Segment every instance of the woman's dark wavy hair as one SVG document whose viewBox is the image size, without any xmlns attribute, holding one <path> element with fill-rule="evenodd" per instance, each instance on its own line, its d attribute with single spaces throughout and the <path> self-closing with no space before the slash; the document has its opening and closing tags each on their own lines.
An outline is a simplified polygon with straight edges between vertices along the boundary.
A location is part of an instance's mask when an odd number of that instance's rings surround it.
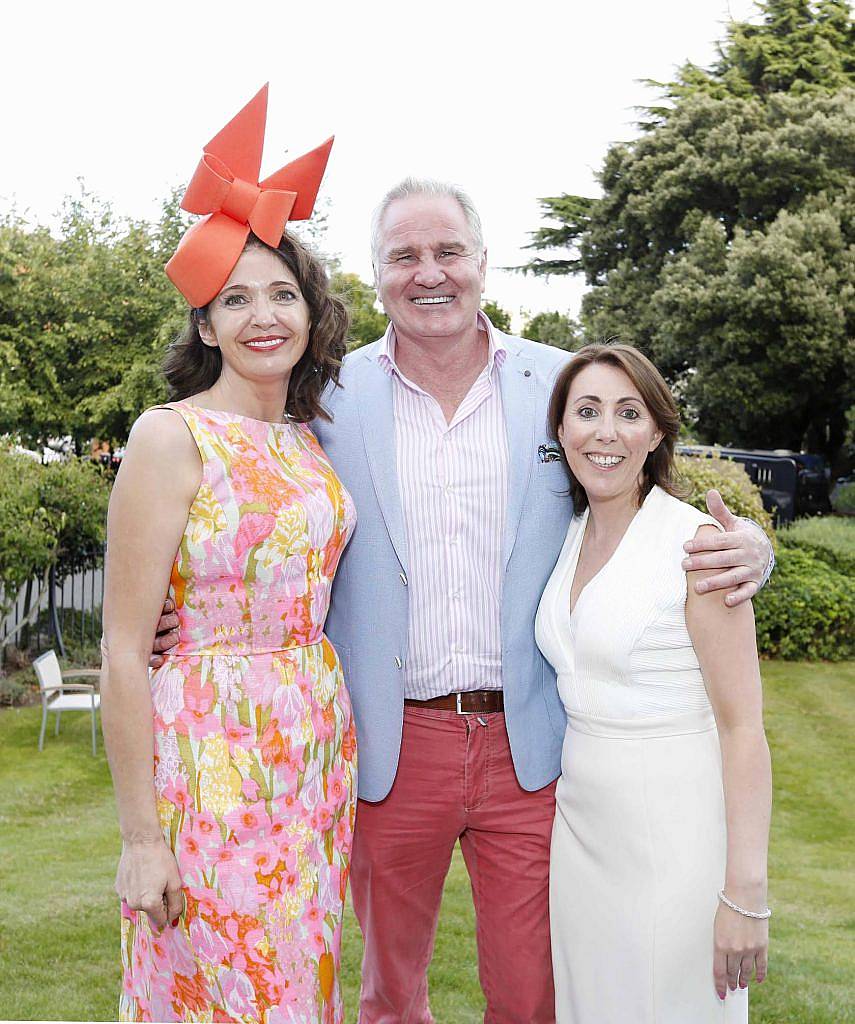
<svg viewBox="0 0 855 1024">
<path fill-rule="evenodd" d="M 300 422 L 307 422 L 317 417 L 331 419 L 321 402 L 321 396 L 330 382 L 338 386 L 341 363 L 345 353 L 350 317 L 347 309 L 341 300 L 330 293 L 328 277 L 321 262 L 296 239 L 286 233 L 276 248 L 269 247 L 251 232 L 244 250 L 253 247 L 267 248 L 279 255 L 293 275 L 309 307 L 310 331 L 306 350 L 291 372 L 285 410 L 288 416 Z M 177 339 L 168 346 L 163 363 L 163 371 L 170 389 L 170 400 L 179 401 L 211 387 L 222 373 L 222 358 L 219 348 L 206 345 L 199 334 L 199 324 L 206 322 L 209 306 L 189 309 L 187 325 Z"/>
<path fill-rule="evenodd" d="M 562 422 L 572 382 L 581 371 L 591 364 L 608 364 L 624 372 L 634 384 L 663 437 L 656 449 L 648 454 L 643 467 L 643 479 L 639 496 L 639 506 L 655 484 L 673 496 L 683 497 L 684 493 L 675 480 L 674 450 L 681 423 L 676 403 L 666 382 L 656 367 L 637 349 L 631 346 L 613 341 L 584 345 L 558 374 L 550 399 L 548 414 L 548 427 L 550 438 L 558 442 L 558 429 Z M 573 500 L 575 513 L 580 514 L 588 505 L 587 494 L 564 461 L 570 481 L 569 493 Z"/>
</svg>

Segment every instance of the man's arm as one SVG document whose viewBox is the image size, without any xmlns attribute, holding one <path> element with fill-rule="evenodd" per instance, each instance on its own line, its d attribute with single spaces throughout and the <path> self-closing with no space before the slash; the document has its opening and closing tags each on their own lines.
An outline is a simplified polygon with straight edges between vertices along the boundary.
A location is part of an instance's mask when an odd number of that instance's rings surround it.
<svg viewBox="0 0 855 1024">
<path fill-rule="evenodd" d="M 684 547 L 691 557 L 685 558 L 681 565 L 687 572 L 712 569 L 721 570 L 718 574 L 700 579 L 694 585 L 695 592 L 701 594 L 720 589 L 733 589 L 724 599 L 727 607 L 734 607 L 752 598 L 767 581 L 774 565 L 774 557 L 770 541 L 761 528 L 755 522 L 736 517 L 729 511 L 717 490 L 710 490 L 707 495 L 708 512 L 723 526 L 725 532 L 705 530 L 696 538 L 685 543 Z"/>
</svg>

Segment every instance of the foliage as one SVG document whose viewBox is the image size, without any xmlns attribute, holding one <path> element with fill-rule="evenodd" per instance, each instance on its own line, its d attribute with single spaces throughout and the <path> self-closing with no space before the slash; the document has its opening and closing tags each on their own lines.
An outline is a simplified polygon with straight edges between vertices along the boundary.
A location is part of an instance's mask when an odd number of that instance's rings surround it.
<svg viewBox="0 0 855 1024">
<path fill-rule="evenodd" d="M 12 602 L 20 587 L 36 573 L 43 572 L 56 556 L 57 536 L 56 526 L 41 502 L 41 483 L 43 468 L 29 457 L 0 447 L 0 614 Z"/>
<path fill-rule="evenodd" d="M 855 514 L 855 480 L 850 482 L 839 484 L 832 490 L 831 499 L 832 506 L 836 514 L 854 516 Z"/>
<path fill-rule="evenodd" d="M 66 201 L 60 239 L 53 239 L 44 227 L 30 230 L 24 221 L 9 216 L 0 227 L 0 351 L 3 356 L 0 372 L 0 429 L 35 442 L 71 434 L 79 451 L 91 436 L 123 440 L 140 409 L 161 399 L 165 393 L 158 370 L 165 333 L 169 337 L 183 318 L 183 300 L 166 278 L 162 269 L 184 226 L 174 196 L 165 203 L 157 226 L 117 218 L 109 207 L 83 191 L 79 198 Z"/>
<path fill-rule="evenodd" d="M 482 304 L 482 310 L 495 328 L 505 333 L 512 334 L 511 318 L 511 314 L 498 305 L 494 300 L 485 300 Z"/>
<path fill-rule="evenodd" d="M 851 346 L 855 325 L 855 121 L 855 42 L 848 5 L 838 0 L 774 0 L 761 4 L 761 25 L 732 24 L 715 67 L 705 72 L 686 64 L 678 82 L 666 87 L 672 106 L 650 108 L 639 139 L 611 146 L 599 176 L 604 196 L 598 200 L 566 195 L 541 200 L 545 216 L 557 223 L 534 232 L 532 246 L 539 254 L 524 269 L 537 273 L 583 273 L 591 287 L 582 304 L 582 322 L 588 336 L 617 335 L 645 351 L 675 384 L 702 440 L 761 447 L 822 448 L 832 456 L 844 440 L 855 360 Z"/>
<path fill-rule="evenodd" d="M 807 551 L 839 572 L 855 578 L 855 521 L 835 516 L 833 517 L 815 517 L 801 519 L 778 532 L 778 540 L 784 547 L 796 547 Z"/>
<path fill-rule="evenodd" d="M 109 773 L 101 748 L 96 759 L 89 750 L 86 715 L 64 716 L 60 737 L 48 736 L 43 754 L 36 753 L 40 708 L 0 712 L 0 773 L 5 783 L 0 792 L 0 853 L 4 883 L 0 890 L 0 1018 L 115 1020 L 120 981 L 117 947 L 118 906 L 111 888 L 119 845 Z M 751 1024 L 854 1024 L 850 969 L 855 950 L 855 868 L 851 854 L 855 768 L 850 752 L 855 712 L 855 664 L 764 663 L 765 717 L 776 776 L 770 851 L 770 895 L 775 911 L 769 980 L 752 991 Z M 429 982 L 433 1012 L 437 1020 L 479 1024 L 485 1007 L 479 988 L 471 890 L 458 848 L 446 882 Z M 348 1024 L 356 1020 L 361 942 L 355 918 L 348 906 L 343 931 L 342 976 Z M 50 907 L 50 913 L 34 916 L 32 907 Z"/>
<path fill-rule="evenodd" d="M 0 448 L 0 589 L 3 595 L 0 608 L 12 601 L 21 585 L 35 575 L 41 575 L 54 565 L 62 575 L 77 568 L 86 558 L 98 553 L 104 543 L 106 514 L 110 483 L 102 471 L 85 460 L 74 459 L 43 466 L 25 456 Z"/>
<path fill-rule="evenodd" d="M 824 659 L 835 662 L 855 657 L 855 589 L 852 585 L 852 578 L 834 570 L 827 563 L 801 547 L 782 546 L 779 550 L 777 565 L 770 581 L 754 600 L 758 648 L 766 656 L 790 659 Z"/>
<path fill-rule="evenodd" d="M 711 489 L 717 489 L 733 514 L 750 518 L 759 524 L 775 544 L 775 536 L 771 516 L 763 507 L 760 491 L 753 483 L 742 465 L 731 460 L 715 455 L 709 458 L 694 457 L 678 455 L 675 460 L 678 482 L 686 490 L 684 500 L 706 513 L 706 494 Z"/>
<path fill-rule="evenodd" d="M 852 542 L 855 531 L 848 535 L 836 529 L 802 526 L 778 535 L 777 565 L 771 579 L 754 600 L 759 652 L 765 656 L 792 659 L 818 659 L 839 660 L 855 657 L 855 590 L 843 567 L 852 565 Z M 679 480 L 689 490 L 685 500 L 701 510 L 706 511 L 705 497 L 708 489 L 717 488 L 733 514 L 752 518 L 761 525 L 774 544 L 776 540 L 770 516 L 763 508 L 759 489 L 753 484 L 741 464 L 720 457 L 704 458 L 677 456 Z"/>
<path fill-rule="evenodd" d="M 522 336 L 530 340 L 548 344 L 558 348 L 570 351 L 575 351 L 584 343 L 578 323 L 568 315 L 555 311 L 540 312 L 525 321 L 521 332 Z"/>
<path fill-rule="evenodd" d="M 388 318 L 376 308 L 376 293 L 374 288 L 364 282 L 356 274 L 337 271 L 331 276 L 331 288 L 348 306 L 351 316 L 350 338 L 348 344 L 348 350 L 359 348 L 380 338 L 386 330 Z"/>
<path fill-rule="evenodd" d="M 848 3 L 843 0 L 770 0 L 759 5 L 764 19 L 760 24 L 731 21 L 726 27 L 727 41 L 719 49 L 718 61 L 710 71 L 688 62 L 680 70 L 674 83 L 651 83 L 662 89 L 672 102 L 701 92 L 719 100 L 730 95 L 763 98 L 774 92 L 801 94 L 818 91 L 834 92 L 851 83 L 855 69 L 855 32 Z M 655 123 L 667 117 L 670 109 L 659 106 L 647 108 Z"/>
<path fill-rule="evenodd" d="M 133 421 L 145 408 L 167 397 L 160 367 L 165 347 L 184 327 L 187 305 L 162 271 L 187 224 L 175 192 L 164 201 L 157 225 L 117 217 L 109 206 L 81 189 L 80 195 L 66 201 L 59 237 L 12 214 L 0 220 L 0 429 L 33 444 L 70 434 L 79 453 L 92 438 L 124 442 Z M 386 330 L 386 317 L 375 308 L 375 291 L 353 274 L 340 273 L 332 257 L 332 287 L 347 299 L 352 311 L 352 348 L 376 339 Z M 304 235 L 309 245 L 316 248 L 323 240 L 323 209 Z"/>
<path fill-rule="evenodd" d="M 72 458 L 64 462 L 54 462 L 42 468 L 40 492 L 41 503 L 52 522 L 57 523 L 56 566 L 60 577 L 79 568 L 93 557 L 100 554 L 106 537 L 106 518 L 111 484 L 111 480 L 102 468 L 85 459 Z"/>
</svg>

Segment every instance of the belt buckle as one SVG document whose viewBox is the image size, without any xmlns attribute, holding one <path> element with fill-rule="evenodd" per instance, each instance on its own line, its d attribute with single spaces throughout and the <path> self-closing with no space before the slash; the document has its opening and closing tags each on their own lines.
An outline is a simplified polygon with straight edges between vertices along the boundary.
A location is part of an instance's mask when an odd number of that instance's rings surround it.
<svg viewBox="0 0 855 1024">
<path fill-rule="evenodd" d="M 456 706 L 456 712 L 458 715 L 469 714 L 472 712 L 467 712 L 462 709 L 462 692 L 455 692 Z"/>
</svg>

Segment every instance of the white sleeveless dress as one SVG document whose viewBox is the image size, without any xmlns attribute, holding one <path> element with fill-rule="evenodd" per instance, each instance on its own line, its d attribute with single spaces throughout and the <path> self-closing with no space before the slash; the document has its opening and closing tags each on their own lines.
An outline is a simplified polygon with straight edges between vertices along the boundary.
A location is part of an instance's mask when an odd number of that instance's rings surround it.
<svg viewBox="0 0 855 1024">
<path fill-rule="evenodd" d="M 747 989 L 718 998 L 713 983 L 713 923 L 725 871 L 726 835 L 720 748 L 714 718 L 685 622 L 686 577 L 681 567 L 684 541 L 693 537 L 700 525 L 715 521 L 655 486 L 628 528 L 612 558 L 584 588 L 570 614 L 570 593 L 588 513 L 573 520 L 556 566 L 541 599 L 536 622 L 537 643 L 555 668 L 567 719 L 551 849 L 550 915 L 558 1024 L 744 1024 L 748 1019 Z"/>
</svg>

